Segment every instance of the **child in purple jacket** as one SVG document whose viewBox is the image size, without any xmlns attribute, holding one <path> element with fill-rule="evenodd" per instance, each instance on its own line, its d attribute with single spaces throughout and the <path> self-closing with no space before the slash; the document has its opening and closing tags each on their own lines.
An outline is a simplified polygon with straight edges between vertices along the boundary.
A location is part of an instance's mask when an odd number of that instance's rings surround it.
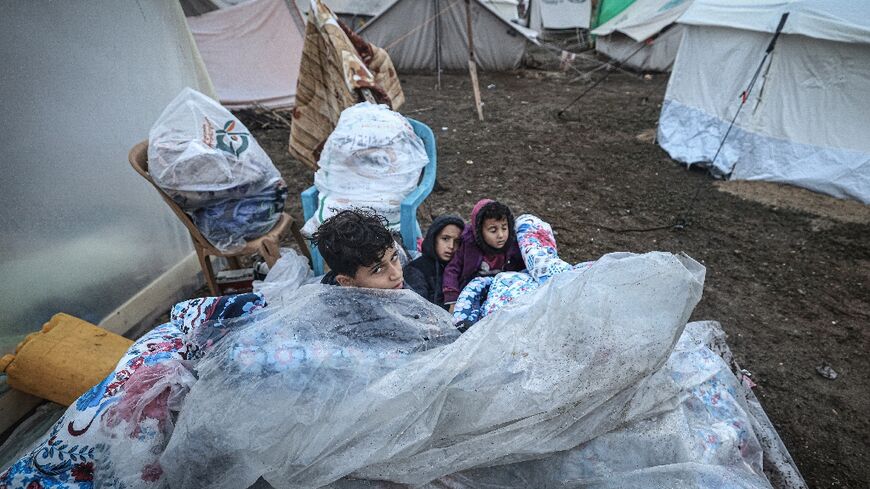
<svg viewBox="0 0 870 489">
<path fill-rule="evenodd" d="M 453 306 L 460 292 L 473 278 L 481 276 L 492 276 L 503 271 L 520 271 L 524 269 L 524 263 L 518 246 L 514 228 L 514 218 L 509 208 L 505 205 L 489 199 L 482 199 L 473 207 L 470 220 L 463 230 L 458 248 L 444 271 L 443 280 L 443 292 L 445 305 Z"/>
</svg>

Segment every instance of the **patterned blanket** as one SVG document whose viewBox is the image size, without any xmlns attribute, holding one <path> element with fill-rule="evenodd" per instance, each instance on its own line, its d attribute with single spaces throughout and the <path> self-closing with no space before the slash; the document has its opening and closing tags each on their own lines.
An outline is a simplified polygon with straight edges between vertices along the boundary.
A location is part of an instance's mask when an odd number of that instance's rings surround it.
<svg viewBox="0 0 870 489">
<path fill-rule="evenodd" d="M 484 317 L 492 313 L 520 297 L 529 293 L 548 281 L 554 275 L 571 270 L 586 270 L 595 262 L 588 262 L 572 265 L 559 258 L 554 234 L 550 225 L 539 218 L 528 213 L 517 217 L 515 225 L 517 239 L 526 268 L 524 272 L 504 272 L 492 277 L 476 277 L 461 291 L 454 309 L 454 323 L 463 331 Z"/>
<path fill-rule="evenodd" d="M 80 397 L 30 452 L 0 474 L 0 489 L 15 488 L 38 489 L 93 489 L 95 471 L 101 471 L 101 480 L 115 480 L 108 487 L 125 487 L 132 473 L 144 483 L 159 481 L 162 470 L 157 460 L 172 430 L 173 411 L 177 410 L 184 395 L 195 380 L 190 368 L 190 361 L 200 357 L 204 347 L 226 331 L 225 325 L 230 319 L 248 315 L 265 306 L 264 298 L 257 294 L 243 294 L 233 296 L 202 298 L 182 302 L 174 307 L 170 322 L 157 327 L 134 343 L 109 376 Z M 135 467 L 114 468 L 108 462 L 111 451 L 128 450 L 137 462 Z M 190 336 L 193 331 L 210 333 Z"/>
</svg>

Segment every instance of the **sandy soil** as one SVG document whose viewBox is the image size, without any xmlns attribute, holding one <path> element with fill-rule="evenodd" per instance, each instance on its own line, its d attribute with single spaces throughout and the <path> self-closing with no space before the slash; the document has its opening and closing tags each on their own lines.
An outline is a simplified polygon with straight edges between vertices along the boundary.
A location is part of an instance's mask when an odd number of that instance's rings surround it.
<svg viewBox="0 0 870 489">
<path fill-rule="evenodd" d="M 431 126 L 438 140 L 439 185 L 421 209 L 419 218 L 423 227 L 436 215 L 449 212 L 467 216 L 477 199 L 490 196 L 509 204 L 515 213 L 532 212 L 554 224 L 562 256 L 571 261 L 592 260 L 608 252 L 661 250 L 687 253 L 707 266 L 706 292 L 692 319 L 720 320 L 739 363 L 753 373 L 757 394 L 810 486 L 862 488 L 870 486 L 870 401 L 870 292 L 870 231 L 866 206 L 811 194 L 820 204 L 802 207 L 803 193 L 787 204 L 773 198 L 769 190 L 718 183 L 701 170 L 687 171 L 651 142 L 667 80 L 662 74 L 647 79 L 616 73 L 573 107 L 569 115 L 578 122 L 561 122 L 553 115 L 585 87 L 582 83 L 568 84 L 569 76 L 536 70 L 509 74 L 481 74 L 486 121 L 478 123 L 473 111 L 472 92 L 466 75 L 444 75 L 441 90 L 435 90 L 434 76 L 405 76 L 402 80 L 408 102 L 401 111 Z M 313 173 L 286 153 L 288 129 L 273 126 L 253 132 L 285 176 L 294 196 L 313 183 Z M 825 362 L 840 375 L 835 381 L 821 377 L 815 369 Z M 679 231 L 669 227 L 688 207 L 687 226 Z M 289 210 L 301 219 L 299 199 L 290 199 Z M 662 227 L 652 231 L 626 231 Z"/>
</svg>

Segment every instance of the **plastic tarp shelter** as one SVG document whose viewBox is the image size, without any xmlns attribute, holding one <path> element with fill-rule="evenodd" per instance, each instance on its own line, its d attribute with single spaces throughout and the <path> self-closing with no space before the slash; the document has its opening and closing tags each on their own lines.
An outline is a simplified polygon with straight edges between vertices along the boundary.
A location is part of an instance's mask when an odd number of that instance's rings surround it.
<svg viewBox="0 0 870 489">
<path fill-rule="evenodd" d="M 127 165 L 127 153 L 133 145 L 142 140 L 167 103 L 187 86 L 213 94 L 213 89 L 177 2 L 119 2 L 112 0 L 81 2 L 21 2 L 4 0 L 0 2 L 0 39 L 2 43 L 0 89 L 4 113 L 0 126 L 4 146 L 2 182 L 0 186 L 0 276 L 1 349 L 8 352 L 23 335 L 37 329 L 60 310 L 97 324 L 150 285 L 193 255 L 189 234 L 158 195 Z M 190 271 L 187 287 L 196 287 L 195 273 Z M 172 287 L 181 287 L 180 282 L 172 280 Z"/>
<path fill-rule="evenodd" d="M 739 95 L 745 90 L 763 57 L 783 13 L 790 14 L 775 48 L 763 66 L 759 78 L 711 170 L 734 179 L 774 181 L 794 185 L 840 197 L 850 197 L 870 204 L 870 140 L 866 133 L 870 118 L 866 103 L 870 98 L 870 3 L 841 0 L 758 1 L 696 0 L 680 19 L 685 31 L 666 93 L 659 122 L 658 141 L 673 158 L 686 164 L 710 164 L 740 104 Z"/>
<path fill-rule="evenodd" d="M 253 0 L 188 18 L 188 23 L 222 104 L 230 109 L 262 105 L 268 107 L 286 107 L 294 105 L 303 45 L 302 19 L 294 4 L 282 0 Z"/>
<path fill-rule="evenodd" d="M 581 28 L 586 29 L 590 27 L 592 6 L 591 0 L 531 0 L 530 10 L 529 27 L 539 32 L 546 30 L 572 29 Z"/>
<path fill-rule="evenodd" d="M 468 50 L 466 20 L 466 3 L 462 0 L 398 0 L 363 27 L 358 33 L 367 41 L 383 48 L 388 52 L 396 68 L 400 70 L 435 70 L 438 47 L 436 40 L 440 37 L 442 70 L 468 70 Z M 477 64 L 481 69 L 489 71 L 504 71 L 517 68 L 520 64 L 526 49 L 526 42 L 537 42 L 537 33 L 506 20 L 485 4 L 477 0 L 472 0 L 471 5 L 473 41 Z"/>
<path fill-rule="evenodd" d="M 597 35 L 595 50 L 628 66 L 642 71 L 670 71 L 675 60 L 683 30 L 682 26 L 673 24 L 692 4 L 692 0 L 637 0 L 623 11 L 604 24 L 593 30 L 592 34 Z"/>
</svg>

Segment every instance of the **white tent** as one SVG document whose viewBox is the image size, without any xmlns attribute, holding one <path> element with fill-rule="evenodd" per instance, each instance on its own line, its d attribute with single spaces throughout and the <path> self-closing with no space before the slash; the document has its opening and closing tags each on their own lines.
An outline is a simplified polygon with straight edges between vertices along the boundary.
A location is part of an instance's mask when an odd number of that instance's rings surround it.
<svg viewBox="0 0 870 489">
<path fill-rule="evenodd" d="M 506 20 L 516 19 L 518 16 L 518 8 L 519 0 L 483 0 L 481 1 Z"/>
<path fill-rule="evenodd" d="M 785 27 L 714 165 L 715 172 L 737 179 L 764 180 L 788 183 L 840 197 L 848 196 L 870 204 L 870 104 L 870 3 L 850 0 L 696 0 L 680 21 L 686 28 L 663 103 L 658 132 L 659 143 L 674 159 L 689 164 L 711 162 L 740 104 L 740 97 L 760 63 L 783 13 L 790 13 Z"/>
<path fill-rule="evenodd" d="M 281 0 L 252 0 L 233 6 L 229 6 L 200 15 L 188 18 L 188 24 L 213 82 L 221 103 L 228 108 L 240 108 L 261 105 L 268 107 L 288 107 L 294 104 L 304 39 L 302 19 L 294 4 Z"/>
<path fill-rule="evenodd" d="M 324 0 L 323 3 L 329 7 L 332 11 L 338 15 L 360 16 L 373 17 L 382 11 L 391 4 L 393 0 Z M 295 0 L 301 12 L 307 12 L 310 7 L 310 0 Z"/>
<path fill-rule="evenodd" d="M 187 86 L 209 93 L 214 93 L 178 2 L 119 2 L 115 0 L 93 0 L 86 2 L 27 2 L 0 0 L 0 65 L 0 97 L 3 109 L 0 130 L 4 142 L 0 191 L 0 349 L 7 351 L 25 334 L 37 329 L 55 313 L 64 311 L 121 332 L 153 313 L 163 314 L 170 303 L 196 288 L 197 263 L 188 233 L 153 188 L 130 167 L 126 157 L 131 147 L 148 136 L 149 129 L 169 101 Z"/>
<path fill-rule="evenodd" d="M 681 25 L 675 25 L 676 20 L 692 5 L 692 0 L 637 0 L 622 12 L 604 24 L 593 30 L 592 34 L 596 35 L 596 51 L 635 69 L 645 71 L 670 71 L 676 57 L 683 29 Z"/>
<path fill-rule="evenodd" d="M 355 31 L 360 29 L 365 23 L 388 7 L 395 0 L 326 0 L 322 2 L 330 8 L 339 19 Z M 299 11 L 306 15 L 310 8 L 311 0 L 294 0 L 298 7 Z"/>
<path fill-rule="evenodd" d="M 395 66 L 400 70 L 435 70 L 440 40 L 441 69 L 468 69 L 468 50 L 466 20 L 466 4 L 464 0 L 398 0 L 358 31 L 367 41 L 387 50 Z M 473 43 L 478 66 L 485 70 L 500 71 L 514 69 L 520 65 L 528 41 L 536 42 L 536 33 L 506 20 L 478 0 L 471 0 Z"/>
<path fill-rule="evenodd" d="M 588 29 L 590 25 L 591 15 L 591 0 L 529 0 L 529 27 L 539 32 L 546 30 L 575 29 L 579 28 Z"/>
</svg>

